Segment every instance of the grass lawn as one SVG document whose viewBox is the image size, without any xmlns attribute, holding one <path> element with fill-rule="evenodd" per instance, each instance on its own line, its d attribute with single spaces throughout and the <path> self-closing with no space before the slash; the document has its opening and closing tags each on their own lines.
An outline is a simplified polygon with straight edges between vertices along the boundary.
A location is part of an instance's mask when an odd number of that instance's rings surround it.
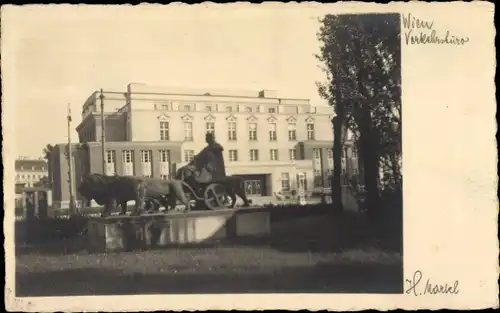
<svg viewBox="0 0 500 313">
<path fill-rule="evenodd" d="M 388 248 L 369 241 L 366 235 L 347 220 L 343 220 L 341 230 L 325 220 L 325 225 L 312 234 L 298 234 L 285 238 L 255 239 L 229 243 L 209 244 L 201 246 L 121 253 L 93 254 L 75 248 L 76 243 L 68 242 L 70 249 L 65 252 L 55 249 L 24 251 L 18 250 L 16 258 L 16 296 L 44 296 L 185 293 L 248 293 L 295 292 L 311 293 L 334 292 L 359 293 L 402 293 L 402 264 L 400 251 Z"/>
</svg>

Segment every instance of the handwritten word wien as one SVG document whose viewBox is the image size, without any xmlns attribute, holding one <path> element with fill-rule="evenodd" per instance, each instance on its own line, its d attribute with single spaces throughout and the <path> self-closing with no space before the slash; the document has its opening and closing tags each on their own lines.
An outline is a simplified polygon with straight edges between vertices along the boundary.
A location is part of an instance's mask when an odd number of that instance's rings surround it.
<svg viewBox="0 0 500 313">
<path fill-rule="evenodd" d="M 421 271 L 417 270 L 413 275 L 412 279 L 406 279 L 406 283 L 408 284 L 408 288 L 405 291 L 406 294 L 412 294 L 416 296 L 428 295 L 449 294 L 459 294 L 459 284 L 458 280 L 455 280 L 452 285 L 447 283 L 443 284 L 438 284 L 431 282 L 431 278 L 426 280 L 425 285 L 421 285 L 420 283 L 422 280 L 423 275 Z"/>
<path fill-rule="evenodd" d="M 434 28 L 434 21 L 427 21 L 417 18 L 410 13 L 403 16 L 403 28 L 407 30 L 404 35 L 405 41 L 407 45 L 412 44 L 441 44 L 458 45 L 456 46 L 464 45 L 469 42 L 469 37 L 461 37 L 449 35 L 451 31 L 447 30 L 445 36 L 438 36 L 437 32 Z"/>
</svg>

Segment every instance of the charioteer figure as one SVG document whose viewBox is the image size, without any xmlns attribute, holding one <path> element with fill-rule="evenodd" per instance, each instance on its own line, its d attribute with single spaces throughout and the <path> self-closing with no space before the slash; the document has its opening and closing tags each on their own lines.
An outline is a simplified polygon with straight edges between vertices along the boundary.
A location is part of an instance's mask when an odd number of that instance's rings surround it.
<svg viewBox="0 0 500 313">
<path fill-rule="evenodd" d="M 199 173 L 196 179 L 199 182 L 206 183 L 216 181 L 223 181 L 226 177 L 225 165 L 223 153 L 224 149 L 220 144 L 215 141 L 215 137 L 213 133 L 208 132 L 205 137 L 207 145 L 204 149 L 197 154 L 188 165 L 195 166 Z"/>
</svg>

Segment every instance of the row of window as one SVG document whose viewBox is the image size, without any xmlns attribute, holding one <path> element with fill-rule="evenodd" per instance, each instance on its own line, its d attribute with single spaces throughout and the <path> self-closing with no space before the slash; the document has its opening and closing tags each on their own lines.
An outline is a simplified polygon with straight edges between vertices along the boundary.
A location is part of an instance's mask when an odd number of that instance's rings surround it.
<svg viewBox="0 0 500 313">
<path fill-rule="evenodd" d="M 316 159 L 321 159 L 321 150 L 319 149 L 313 149 L 313 158 Z M 333 153 L 332 149 L 327 149 L 328 159 L 333 159 Z M 357 153 L 356 149 L 352 149 L 351 152 L 351 157 L 353 158 L 357 158 Z M 344 158 L 346 157 L 346 154 L 344 149 L 342 149 L 341 152 L 341 157 Z"/>
<path fill-rule="evenodd" d="M 228 150 L 228 162 L 235 162 L 239 161 L 239 154 L 238 150 Z M 260 156 L 259 155 L 259 150 L 255 149 L 249 149 L 249 161 L 259 161 Z M 193 150 L 184 150 L 184 162 L 190 162 L 193 158 L 195 154 Z M 279 154 L 277 149 L 269 149 L 270 160 L 275 161 L 279 161 Z M 296 160 L 297 156 L 296 153 L 298 152 L 294 149 L 289 149 L 288 158 L 290 160 Z"/>
<path fill-rule="evenodd" d="M 159 126 L 160 134 L 160 140 L 165 141 L 170 140 L 170 125 L 168 121 L 162 121 Z M 183 126 L 184 134 L 184 141 L 193 141 L 193 122 L 184 122 Z M 227 126 L 228 140 L 230 141 L 234 141 L 238 140 L 236 122 L 229 122 Z M 257 131 L 258 127 L 257 123 L 248 123 L 248 140 L 253 141 L 258 141 L 258 133 Z M 269 141 L 278 141 L 277 130 L 277 123 L 270 123 L 268 133 Z M 297 132 L 295 123 L 288 123 L 288 141 L 297 141 Z M 307 140 L 315 140 L 315 128 L 313 123 L 308 123 L 306 127 L 307 131 Z M 205 122 L 205 133 L 215 133 L 215 122 Z"/>
<path fill-rule="evenodd" d="M 329 169 L 325 178 L 323 176 L 320 170 L 315 170 L 313 174 L 314 175 L 313 180 L 313 184 L 314 188 L 320 188 L 324 187 L 324 179 L 327 179 L 328 186 L 331 186 L 331 180 L 330 178 L 333 174 L 333 169 Z M 281 173 L 281 190 L 285 192 L 290 191 L 290 174 L 286 172 Z M 303 173 L 298 173 L 296 179 L 297 183 L 298 181 L 297 188 L 299 189 L 303 188 L 306 192 L 307 188 L 307 176 L 305 172 Z M 352 171 L 353 176 L 359 174 L 355 167 Z M 342 175 L 345 176 L 346 174 L 345 169 L 342 169 Z"/>
<path fill-rule="evenodd" d="M 281 183 L 281 191 L 286 192 L 287 192 L 291 191 L 290 176 L 291 175 L 287 172 L 282 172 L 281 175 L 280 179 Z M 297 189 L 307 191 L 307 176 L 305 172 L 301 172 L 303 173 L 297 173 L 296 175 Z"/>
<path fill-rule="evenodd" d="M 122 150 L 122 163 L 134 163 L 134 150 Z M 151 150 L 140 150 L 141 159 L 141 163 L 151 163 L 153 158 Z M 170 163 L 170 150 L 160 150 L 158 154 L 159 162 L 164 163 Z M 107 150 L 106 153 L 106 163 L 110 164 L 111 163 L 116 163 L 116 152 L 113 150 Z"/>
<path fill-rule="evenodd" d="M 31 181 L 39 180 L 45 176 L 47 175 L 39 174 L 17 174 L 16 177 L 16 181 L 33 180 Z"/>
<path fill-rule="evenodd" d="M 313 183 L 315 188 L 325 187 L 324 186 L 324 179 L 327 179 L 327 183 L 331 188 L 331 177 L 333 174 L 333 169 L 328 169 L 327 174 L 324 178 L 320 170 L 314 170 L 314 176 Z M 341 174 L 344 180 L 345 180 L 349 177 L 345 176 L 347 175 L 346 170 L 345 168 L 342 168 Z M 356 168 L 352 168 L 351 171 L 351 175 L 358 175 L 358 169 Z"/>
<path fill-rule="evenodd" d="M 35 166 L 31 166 L 31 170 L 35 171 L 36 170 L 40 170 L 35 168 L 37 167 L 35 167 Z M 20 170 L 22 171 L 25 170 L 24 166 L 20 166 Z M 41 171 L 45 171 L 45 166 L 41 166 Z"/>
<path fill-rule="evenodd" d="M 134 163 L 134 150 L 124 150 L 122 153 L 122 163 Z M 140 153 L 141 159 L 141 163 L 151 163 L 153 158 L 151 150 L 141 150 Z M 166 163 L 170 163 L 170 150 L 160 150 L 158 153 L 159 162 Z M 228 160 L 231 162 L 235 162 L 239 161 L 239 155 L 238 150 L 228 150 Z M 106 153 L 106 163 L 116 163 L 116 154 L 114 150 L 108 150 Z M 255 149 L 249 149 L 249 161 L 259 161 L 259 150 Z M 194 150 L 184 150 L 184 162 L 190 162 L 194 158 L 195 152 Z M 277 161 L 280 159 L 278 149 L 269 149 L 270 160 Z M 297 159 L 297 149 L 289 149 L 288 154 L 288 159 L 292 161 Z M 332 152 L 329 148 L 328 153 L 328 160 L 333 158 Z M 315 157 L 317 157 L 320 149 L 315 149 Z"/>
<path fill-rule="evenodd" d="M 246 106 L 244 110 L 245 113 L 254 113 L 252 112 L 260 113 L 259 106 Z M 179 107 L 179 111 L 183 111 L 187 112 L 194 111 L 194 105 L 190 104 L 185 104 Z M 170 105 L 166 104 L 155 104 L 155 109 L 157 110 L 170 111 Z M 232 112 L 239 112 L 238 106 L 229 105 L 225 107 L 225 112 L 231 113 Z M 204 112 L 211 112 L 215 111 L 215 104 L 207 104 L 204 108 Z M 267 112 L 271 114 L 277 113 L 277 107 L 271 107 L 267 108 Z M 296 107 L 294 111 L 297 111 Z M 236 110 L 233 108 L 236 107 Z"/>
<path fill-rule="evenodd" d="M 161 165 L 160 170 L 160 179 L 171 179 L 170 170 L 170 150 L 160 150 L 158 153 L 158 159 Z M 142 176 L 152 177 L 152 170 L 153 152 L 150 150 L 140 150 L 141 165 L 140 170 Z M 135 175 L 134 162 L 134 150 L 124 150 L 121 154 L 123 169 L 123 175 Z M 112 175 L 116 173 L 116 153 L 113 149 L 106 151 L 106 157 L 105 161 L 107 174 Z"/>
</svg>

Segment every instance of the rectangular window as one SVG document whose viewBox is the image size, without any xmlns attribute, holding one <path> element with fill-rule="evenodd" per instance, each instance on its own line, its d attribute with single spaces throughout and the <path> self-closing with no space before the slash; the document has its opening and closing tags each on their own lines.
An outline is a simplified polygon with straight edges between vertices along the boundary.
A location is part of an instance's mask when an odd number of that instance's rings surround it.
<svg viewBox="0 0 500 313">
<path fill-rule="evenodd" d="M 276 113 L 276 108 L 269 108 L 268 111 L 268 113 Z"/>
<path fill-rule="evenodd" d="M 116 172 L 116 154 L 114 150 L 110 150 L 106 151 L 105 164 L 106 162 L 106 174 L 109 175 L 114 175 Z"/>
<path fill-rule="evenodd" d="M 212 106 L 208 105 L 206 107 L 205 105 L 205 109 L 207 112 L 211 112 L 212 110 Z"/>
<path fill-rule="evenodd" d="M 151 163 L 152 156 L 151 155 L 151 150 L 141 150 L 141 162 L 144 163 Z"/>
<path fill-rule="evenodd" d="M 289 123 L 288 126 L 288 137 L 289 141 L 295 141 L 297 140 L 296 131 L 296 124 L 294 123 Z"/>
<path fill-rule="evenodd" d="M 276 141 L 277 139 L 277 125 L 276 123 L 273 123 L 269 124 L 269 140 L 272 141 Z"/>
<path fill-rule="evenodd" d="M 328 156 L 327 154 L 328 159 L 333 159 L 333 150 L 331 149 L 326 150 L 328 151 Z"/>
<path fill-rule="evenodd" d="M 160 140 L 165 141 L 170 140 L 169 135 L 169 122 L 168 122 L 162 121 L 164 122 L 160 122 Z"/>
<path fill-rule="evenodd" d="M 167 175 L 160 175 L 160 179 L 162 180 L 166 180 L 170 179 L 170 175 L 169 174 Z"/>
<path fill-rule="evenodd" d="M 313 151 L 313 155 L 314 159 L 318 160 L 321 159 L 321 153 L 320 149 L 316 148 L 314 148 Z"/>
<path fill-rule="evenodd" d="M 159 171 L 160 177 L 164 175 L 168 177 L 170 177 L 170 158 L 171 160 L 170 150 L 159 150 L 159 155 L 158 153 L 159 159 Z"/>
<path fill-rule="evenodd" d="M 107 151 L 106 152 L 106 163 L 115 163 L 116 161 L 116 155 L 114 150 L 109 150 Z"/>
<path fill-rule="evenodd" d="M 193 126 L 192 122 L 184 122 L 184 140 L 187 141 L 193 141 Z"/>
<path fill-rule="evenodd" d="M 246 113 L 252 113 L 252 108 L 250 107 L 246 107 L 245 110 Z"/>
<path fill-rule="evenodd" d="M 296 149 L 289 149 L 289 159 L 292 161 L 296 160 Z"/>
<path fill-rule="evenodd" d="M 245 181 L 245 187 L 247 196 L 260 196 L 262 195 L 261 182 L 260 180 L 249 180 Z"/>
<path fill-rule="evenodd" d="M 310 123 L 308 123 L 307 126 L 307 139 L 310 140 L 315 140 L 315 135 L 314 124 Z"/>
<path fill-rule="evenodd" d="M 320 170 L 314 170 L 314 188 L 323 187 L 322 175 Z"/>
<path fill-rule="evenodd" d="M 353 147 L 351 152 L 352 154 L 352 158 L 357 158 L 357 150 L 354 148 Z"/>
<path fill-rule="evenodd" d="M 215 131 L 215 123 L 213 122 L 207 122 L 206 125 L 206 133 L 214 133 Z"/>
<path fill-rule="evenodd" d="M 249 140 L 252 141 L 256 141 L 257 139 L 257 124 L 255 123 L 249 123 Z"/>
<path fill-rule="evenodd" d="M 160 150 L 159 153 L 159 161 L 162 163 L 169 163 L 170 161 L 170 150 Z"/>
<path fill-rule="evenodd" d="M 238 161 L 238 151 L 236 150 L 229 150 L 229 160 L 230 162 L 234 162 Z"/>
<path fill-rule="evenodd" d="M 125 176 L 130 175 L 134 175 L 134 151 L 132 150 L 123 150 L 122 153 L 123 173 Z"/>
<path fill-rule="evenodd" d="M 124 150 L 122 153 L 122 159 L 124 163 L 133 163 L 133 151 L 131 150 Z"/>
<path fill-rule="evenodd" d="M 289 173 L 281 173 L 281 191 L 287 192 L 290 191 L 290 177 Z"/>
<path fill-rule="evenodd" d="M 184 105 L 183 107 L 184 111 L 191 111 L 191 106 L 189 105 Z"/>
<path fill-rule="evenodd" d="M 297 186 L 299 190 L 301 189 L 305 191 L 307 191 L 307 177 L 305 172 L 302 172 L 297 174 Z"/>
<path fill-rule="evenodd" d="M 279 159 L 278 156 L 278 150 L 276 149 L 271 149 L 270 152 L 270 159 L 274 161 L 277 161 Z"/>
<path fill-rule="evenodd" d="M 150 150 L 141 150 L 141 158 L 142 174 L 143 176 L 150 177 L 152 176 L 152 151 Z"/>
<path fill-rule="evenodd" d="M 193 160 L 194 156 L 194 151 L 192 150 L 185 150 L 184 153 L 184 161 L 187 162 L 191 162 Z"/>
<path fill-rule="evenodd" d="M 162 104 L 164 105 L 161 105 L 162 110 L 168 111 L 169 110 L 169 106 L 166 104 Z"/>
<path fill-rule="evenodd" d="M 237 140 L 236 129 L 236 122 L 229 122 L 228 125 L 228 140 L 232 141 L 236 141 Z"/>
<path fill-rule="evenodd" d="M 232 112 L 233 110 L 234 109 L 230 106 L 227 106 L 226 108 L 226 112 Z"/>
<path fill-rule="evenodd" d="M 259 159 L 259 154 L 257 149 L 252 149 L 249 151 L 250 161 L 258 161 Z"/>
</svg>

